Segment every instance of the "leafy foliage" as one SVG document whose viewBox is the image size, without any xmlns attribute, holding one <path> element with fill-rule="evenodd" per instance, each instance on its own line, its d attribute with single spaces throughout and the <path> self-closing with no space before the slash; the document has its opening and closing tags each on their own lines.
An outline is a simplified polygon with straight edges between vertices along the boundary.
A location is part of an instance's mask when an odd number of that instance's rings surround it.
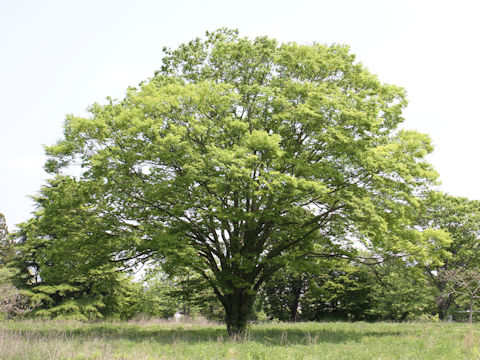
<svg viewBox="0 0 480 360">
<path fill-rule="evenodd" d="M 13 270 L 5 267 L 0 267 L 0 320 L 9 319 L 27 313 L 31 310 L 28 304 L 28 299 L 25 294 L 14 286 L 12 282 Z"/>
<path fill-rule="evenodd" d="M 479 269 L 457 269 L 445 270 L 438 274 L 439 278 L 446 283 L 446 287 L 441 296 L 448 297 L 452 295 L 456 295 L 456 300 L 468 304 L 469 321 L 470 325 L 473 321 L 474 306 L 476 301 L 480 298 L 480 273 Z"/>
<path fill-rule="evenodd" d="M 178 270 L 173 274 L 166 274 L 163 269 L 159 267 L 149 269 L 144 280 L 144 288 L 141 303 L 141 307 L 140 314 L 152 317 L 171 318 L 174 314 L 178 312 L 188 318 L 193 318 L 201 316 L 211 320 L 222 320 L 224 316 L 221 305 L 212 290 L 208 285 L 203 277 L 189 269 Z"/>
<path fill-rule="evenodd" d="M 5 217 L 1 212 L 0 215 L 0 267 L 4 267 L 8 262 L 12 260 L 15 254 L 14 250 L 13 239 L 9 235 Z"/>
<path fill-rule="evenodd" d="M 448 284 L 447 278 L 438 275 L 452 270 L 471 269 L 477 268 L 480 261 L 480 254 L 479 250 L 480 240 L 480 201 L 457 197 L 446 194 L 436 192 L 432 192 L 426 199 L 423 204 L 423 211 L 421 211 L 419 218 L 419 225 L 425 228 L 434 228 L 444 230 L 450 237 L 452 241 L 443 245 L 437 244 L 439 250 L 445 253 L 440 256 L 443 262 L 427 264 L 426 269 L 431 282 L 438 289 L 438 312 L 441 319 L 445 318 L 451 305 L 454 303 L 455 293 L 447 290 Z M 446 292 L 450 295 L 445 296 Z"/>
<path fill-rule="evenodd" d="M 269 317 L 283 321 L 295 321 L 299 320 L 299 309 L 303 307 L 300 303 L 305 294 L 308 289 L 309 281 L 310 276 L 296 271 L 286 271 L 277 272 L 262 288 L 263 302 L 263 309 Z"/>
<path fill-rule="evenodd" d="M 432 150 L 429 137 L 413 131 L 396 130 L 402 121 L 401 112 L 406 103 L 404 91 L 398 87 L 381 83 L 360 64 L 345 46 L 280 44 L 263 36 L 252 40 L 239 37 L 237 32 L 223 29 L 165 52 L 163 65 L 154 77 L 129 90 L 125 99 L 104 105 L 95 104 L 90 108 L 91 118 L 67 116 L 63 140 L 46 149 L 49 156 L 46 168 L 54 174 L 78 163 L 82 169 L 77 186 L 99 190 L 92 198 L 92 210 L 100 215 L 89 220 L 101 222 L 107 219 L 111 233 L 122 232 L 122 236 L 114 239 L 101 224 L 92 224 L 101 232 L 90 238 L 106 244 L 107 252 L 114 248 L 134 256 L 153 256 L 178 265 L 191 267 L 204 277 L 225 309 L 227 326 L 230 333 L 242 332 L 251 313 L 256 294 L 264 282 L 287 263 L 319 253 L 337 253 L 355 255 L 352 238 L 370 249 L 381 252 L 415 254 L 423 261 L 431 256 L 430 239 L 435 232 L 419 232 L 412 227 L 413 211 L 418 202 L 416 197 L 434 181 L 436 174 L 423 157 Z"/>
<path fill-rule="evenodd" d="M 317 276 L 312 284 L 310 291 L 304 305 L 305 309 L 303 312 L 305 317 L 309 317 L 313 320 L 370 320 L 372 317 L 368 314 L 373 302 L 372 291 L 374 284 L 371 274 L 370 269 L 359 264 L 355 264 L 347 261 L 338 261 L 321 276 Z"/>
<path fill-rule="evenodd" d="M 270 317 L 285 321 L 293 321 L 297 320 L 308 321 L 343 320 L 356 321 L 360 320 L 375 321 L 384 320 L 405 321 L 435 314 L 436 296 L 436 289 L 431 286 L 422 266 L 409 264 L 400 259 L 391 259 L 375 265 L 367 265 L 344 260 L 337 260 L 317 265 L 316 271 L 302 272 L 279 272 L 266 284 L 263 290 L 265 297 L 264 310 Z"/>
<path fill-rule="evenodd" d="M 409 264 L 397 260 L 388 262 L 368 269 L 373 275 L 372 281 L 371 296 L 372 302 L 368 311 L 371 318 L 377 320 L 391 320 L 402 321 L 419 319 L 424 315 L 428 316 L 435 314 L 436 298 L 436 291 L 430 284 L 422 267 Z"/>
<path fill-rule="evenodd" d="M 20 224 L 20 230 L 14 235 L 18 239 L 17 254 L 12 264 L 17 268 L 16 285 L 27 291 L 31 305 L 37 307 L 30 315 L 52 318 L 64 318 L 82 320 L 103 318 L 108 314 L 116 312 L 122 314 L 122 303 L 129 292 L 129 279 L 119 271 L 118 253 L 116 249 L 119 235 L 112 232 L 108 224 L 109 220 L 92 199 L 97 190 L 93 183 L 80 183 L 69 177 L 59 177 L 49 181 L 49 185 L 42 188 L 40 195 L 35 198 L 37 209 L 35 216 L 26 223 Z"/>
</svg>

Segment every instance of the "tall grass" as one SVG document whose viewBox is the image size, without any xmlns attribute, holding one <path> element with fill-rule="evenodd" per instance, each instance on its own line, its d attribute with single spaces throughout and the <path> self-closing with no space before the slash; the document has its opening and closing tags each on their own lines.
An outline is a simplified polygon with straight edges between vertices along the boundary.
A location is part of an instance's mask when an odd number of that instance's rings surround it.
<svg viewBox="0 0 480 360">
<path fill-rule="evenodd" d="M 376 359 L 480 359 L 480 326 L 463 324 L 425 323 L 322 323 L 266 324 L 252 326 L 241 338 L 231 339 L 227 337 L 224 326 L 212 324 L 141 321 L 126 323 L 93 323 L 38 321 L 18 321 L 0 323 L 0 359 L 190 359 Z"/>
</svg>

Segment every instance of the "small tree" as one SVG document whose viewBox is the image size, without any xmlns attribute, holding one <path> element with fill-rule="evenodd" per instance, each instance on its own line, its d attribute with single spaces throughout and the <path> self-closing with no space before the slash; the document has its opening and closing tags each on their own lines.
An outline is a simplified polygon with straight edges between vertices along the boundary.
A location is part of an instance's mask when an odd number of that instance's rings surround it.
<svg viewBox="0 0 480 360">
<path fill-rule="evenodd" d="M 474 270 L 464 269 L 454 269 L 452 270 L 446 270 L 440 273 L 439 277 L 445 280 L 446 286 L 442 296 L 447 297 L 453 296 L 460 300 L 466 299 L 469 305 L 469 317 L 468 322 L 471 324 L 473 320 L 474 305 L 476 300 L 480 298 L 480 273 L 478 269 Z"/>
<path fill-rule="evenodd" d="M 403 321 L 418 318 L 423 315 L 435 314 L 436 310 L 436 292 L 434 287 L 430 284 L 422 266 L 418 264 L 407 264 L 396 258 L 395 260 L 390 260 L 367 269 L 373 276 L 371 280 L 371 290 L 370 294 L 371 302 L 368 311 L 373 319 L 382 320 L 398 320 Z"/>
<path fill-rule="evenodd" d="M 4 267 L 10 260 L 12 260 L 15 253 L 14 251 L 13 240 L 9 235 L 5 217 L 1 212 L 0 215 L 0 267 Z"/>
<path fill-rule="evenodd" d="M 0 214 L 0 240 L 5 240 L 8 234 L 8 228 L 7 228 L 5 216 L 1 213 Z"/>
<path fill-rule="evenodd" d="M 48 182 L 34 199 L 37 207 L 34 217 L 25 223 L 19 224 L 19 230 L 13 235 L 17 240 L 15 257 L 10 265 L 16 269 L 14 280 L 16 286 L 27 293 L 31 304 L 36 307 L 32 315 L 50 318 L 67 318 L 83 320 L 98 319 L 115 313 L 128 317 L 132 311 L 118 309 L 133 290 L 129 286 L 130 279 L 120 271 L 123 263 L 116 246 L 123 241 L 131 241 L 127 236 L 109 231 L 109 219 L 104 217 L 102 208 L 92 205 L 91 197 L 98 195 L 98 190 L 92 190 L 93 184 L 79 183 L 68 177 L 58 177 Z"/>
<path fill-rule="evenodd" d="M 163 273 L 155 269 L 157 271 L 149 270 L 143 281 L 142 288 L 142 292 L 139 311 L 139 315 L 150 317 L 169 318 L 173 317 L 176 312 L 180 309 L 181 305 L 179 299 L 171 295 L 174 290 L 175 292 L 175 283 L 171 280 Z"/>
<path fill-rule="evenodd" d="M 426 265 L 426 271 L 432 284 L 437 288 L 438 294 L 437 304 L 439 317 L 443 320 L 446 316 L 450 307 L 453 303 L 454 294 L 447 296 L 445 294 L 450 292 L 447 288 L 449 276 L 439 276 L 439 274 L 450 274 L 447 272 L 454 269 L 456 273 L 461 269 L 471 269 L 476 267 L 480 262 L 480 201 L 454 196 L 438 192 L 431 192 L 422 204 L 420 215 L 418 221 L 420 227 L 441 229 L 447 232 L 453 240 L 443 248 L 446 252 L 442 262 L 430 263 Z M 438 249 L 442 249 L 441 244 Z"/>
<path fill-rule="evenodd" d="M 305 273 L 287 269 L 274 275 L 262 288 L 263 302 L 264 309 L 267 315 L 282 321 L 288 321 L 295 322 L 299 320 L 299 313 L 302 297 L 308 289 L 309 281 L 309 276 Z"/>
<path fill-rule="evenodd" d="M 4 268 L 0 268 L 0 319 L 2 318 L 9 319 L 15 316 L 23 314 L 29 311 L 30 309 L 28 305 L 28 298 L 17 288 L 13 284 L 11 280 L 13 274 L 13 270 L 8 269 L 3 267 Z"/>
</svg>

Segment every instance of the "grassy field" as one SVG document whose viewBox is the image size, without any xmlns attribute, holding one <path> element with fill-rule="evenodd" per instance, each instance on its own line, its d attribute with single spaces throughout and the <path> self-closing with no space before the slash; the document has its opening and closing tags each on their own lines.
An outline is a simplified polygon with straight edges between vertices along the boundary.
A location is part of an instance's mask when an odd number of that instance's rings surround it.
<svg viewBox="0 0 480 360">
<path fill-rule="evenodd" d="M 268 324 L 252 326 L 243 339 L 232 340 L 225 337 L 225 327 L 216 325 L 157 323 L 152 322 L 124 323 L 102 323 L 84 324 L 76 322 L 43 322 L 20 321 L 0 323 L 0 359 L 192 359 L 387 359 L 480 359 L 480 325 L 432 323 L 320 323 Z"/>
</svg>

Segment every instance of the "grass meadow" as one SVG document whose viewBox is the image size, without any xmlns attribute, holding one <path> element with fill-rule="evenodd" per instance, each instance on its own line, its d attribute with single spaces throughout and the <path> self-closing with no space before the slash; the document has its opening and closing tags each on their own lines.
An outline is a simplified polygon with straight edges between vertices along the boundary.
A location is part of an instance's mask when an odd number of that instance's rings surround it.
<svg viewBox="0 0 480 360">
<path fill-rule="evenodd" d="M 480 359 L 480 325 L 437 323 L 354 323 L 338 322 L 252 325 L 244 337 L 237 339 L 227 339 L 225 327 L 220 325 L 195 323 L 174 323 L 149 321 L 121 323 L 109 322 L 94 323 L 37 321 L 14 321 L 0 323 L 0 359 L 198 359 L 369 359 Z"/>
</svg>

